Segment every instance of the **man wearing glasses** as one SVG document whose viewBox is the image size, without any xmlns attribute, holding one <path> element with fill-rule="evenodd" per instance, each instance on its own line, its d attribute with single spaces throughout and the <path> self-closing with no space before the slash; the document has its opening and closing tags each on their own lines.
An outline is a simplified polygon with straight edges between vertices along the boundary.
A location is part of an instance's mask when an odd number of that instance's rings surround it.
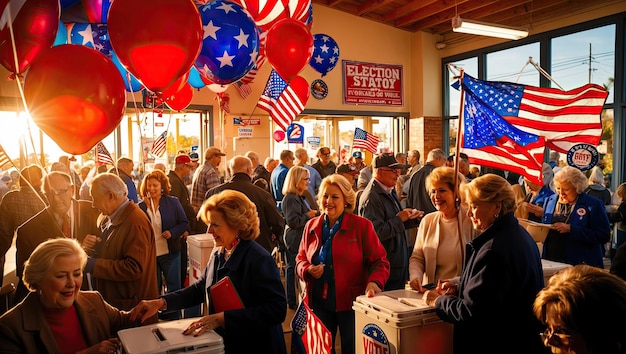
<svg viewBox="0 0 626 354">
<path fill-rule="evenodd" d="M 16 270 L 19 280 L 16 290 L 15 303 L 21 301 L 29 292 L 22 282 L 22 274 L 24 263 L 38 245 L 51 238 L 75 238 L 79 240 L 83 248 L 88 252 L 95 246 L 100 230 L 97 225 L 99 211 L 92 207 L 91 201 L 78 201 L 73 198 L 75 189 L 70 175 L 56 170 L 43 177 L 43 191 L 47 198 L 49 205 L 17 229 L 16 246 L 17 250 L 16 263 Z"/>
<path fill-rule="evenodd" d="M 405 232 L 408 229 L 417 227 L 420 219 L 424 213 L 415 209 L 402 209 L 395 187 L 401 171 L 406 166 L 397 162 L 393 154 L 383 153 L 374 160 L 374 176 L 365 189 L 359 199 L 359 215 L 371 220 L 378 236 L 387 253 L 387 257 L 390 263 L 390 275 L 383 289 L 388 290 L 404 289 L 408 276 L 408 249 Z"/>
<path fill-rule="evenodd" d="M 316 169 L 319 173 L 322 179 L 329 175 L 334 174 L 336 170 L 336 165 L 331 159 L 331 151 L 329 147 L 321 147 L 318 151 L 317 155 L 318 161 L 311 166 Z"/>
</svg>

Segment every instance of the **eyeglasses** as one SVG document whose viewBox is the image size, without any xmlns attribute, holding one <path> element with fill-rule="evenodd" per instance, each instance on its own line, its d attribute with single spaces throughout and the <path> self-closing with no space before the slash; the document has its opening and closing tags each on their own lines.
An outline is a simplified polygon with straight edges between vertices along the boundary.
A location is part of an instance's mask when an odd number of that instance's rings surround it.
<svg viewBox="0 0 626 354">
<path fill-rule="evenodd" d="M 401 172 L 401 170 L 399 169 L 383 168 L 379 168 L 380 171 L 389 172 L 396 174 L 400 174 Z"/>
<path fill-rule="evenodd" d="M 569 346 L 570 339 L 572 336 L 568 334 L 557 332 L 550 332 L 550 329 L 547 329 L 539 334 L 545 346 L 552 346 L 558 348 L 566 347 Z"/>
<path fill-rule="evenodd" d="M 308 177 L 304 178 L 302 178 L 302 180 L 306 180 L 307 181 L 311 179 Z"/>
<path fill-rule="evenodd" d="M 321 152 L 320 152 L 321 155 L 326 156 L 328 156 L 332 153 L 330 152 L 325 153 Z"/>
</svg>

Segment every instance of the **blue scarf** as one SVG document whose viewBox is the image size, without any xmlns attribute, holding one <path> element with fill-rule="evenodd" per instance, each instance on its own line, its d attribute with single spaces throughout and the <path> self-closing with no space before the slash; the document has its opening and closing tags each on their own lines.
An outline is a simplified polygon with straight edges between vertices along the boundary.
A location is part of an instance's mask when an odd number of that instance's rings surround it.
<svg viewBox="0 0 626 354">
<path fill-rule="evenodd" d="M 320 250 L 319 254 L 319 258 L 320 262 L 326 264 L 327 257 L 330 253 L 329 251 L 331 247 L 333 237 L 339 229 L 341 225 L 344 213 L 342 214 L 330 228 L 328 217 L 327 214 L 324 218 L 323 226 L 322 231 L 322 238 L 323 244 Z"/>
</svg>

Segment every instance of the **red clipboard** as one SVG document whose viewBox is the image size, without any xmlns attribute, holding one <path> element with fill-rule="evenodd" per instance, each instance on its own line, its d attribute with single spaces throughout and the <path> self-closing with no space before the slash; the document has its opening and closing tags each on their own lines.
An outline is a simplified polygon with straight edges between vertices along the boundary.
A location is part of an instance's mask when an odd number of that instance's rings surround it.
<svg viewBox="0 0 626 354">
<path fill-rule="evenodd" d="M 210 287 L 211 300 L 216 313 L 222 312 L 230 310 L 243 309 L 244 307 L 240 297 L 229 276 L 226 276 Z"/>
</svg>

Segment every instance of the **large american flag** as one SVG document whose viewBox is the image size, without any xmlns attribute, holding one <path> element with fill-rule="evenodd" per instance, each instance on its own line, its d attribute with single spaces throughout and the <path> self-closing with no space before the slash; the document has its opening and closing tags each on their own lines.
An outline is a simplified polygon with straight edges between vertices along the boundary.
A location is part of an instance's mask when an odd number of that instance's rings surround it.
<svg viewBox="0 0 626 354">
<path fill-rule="evenodd" d="M 166 149 L 167 143 L 167 130 L 166 130 L 155 139 L 152 146 L 150 153 L 155 156 L 160 157 L 162 156 Z"/>
<path fill-rule="evenodd" d="M 355 129 L 353 143 L 353 148 L 358 148 L 365 149 L 373 153 L 376 153 L 379 141 L 379 138 L 375 136 L 360 128 L 356 127 Z"/>
<path fill-rule="evenodd" d="M 96 162 L 102 164 L 106 164 L 115 165 L 114 161 L 106 147 L 104 146 L 102 142 L 98 142 L 96 146 Z"/>
<path fill-rule="evenodd" d="M 307 354 L 321 354 L 325 353 L 330 354 L 332 346 L 332 339 L 330 331 L 326 328 L 319 318 L 314 314 L 306 303 L 306 301 L 302 301 L 296 311 L 291 323 L 291 327 L 293 331 L 293 335 L 297 335 L 301 336 L 303 344 Z"/>
<path fill-rule="evenodd" d="M 0 144 L 0 168 L 1 168 L 8 163 L 12 162 L 10 158 L 2 146 Z"/>
<path fill-rule="evenodd" d="M 462 151 L 468 155 L 469 162 L 484 166 L 507 170 L 523 175 L 536 184 L 543 185 L 542 176 L 542 163 L 545 150 L 545 139 L 540 136 L 525 132 L 509 123 L 492 108 L 489 104 L 484 102 L 473 91 L 464 91 L 463 122 Z"/>
<path fill-rule="evenodd" d="M 608 93 L 605 89 L 598 85 L 590 84 L 568 91 L 551 88 L 544 88 L 505 82 L 491 82 L 479 80 L 464 73 L 463 80 L 463 89 L 472 93 L 483 106 L 489 107 L 497 114 L 518 128 L 529 133 L 545 137 L 546 147 L 566 154 L 572 146 L 582 142 L 595 146 L 599 144 L 602 131 L 601 112 Z"/>
<path fill-rule="evenodd" d="M 263 92 L 257 104 L 258 107 L 268 112 L 273 121 L 285 132 L 287 128 L 296 117 L 299 114 L 304 110 L 304 104 L 293 89 L 282 79 L 276 71 L 272 69 L 270 76 Z"/>
</svg>

